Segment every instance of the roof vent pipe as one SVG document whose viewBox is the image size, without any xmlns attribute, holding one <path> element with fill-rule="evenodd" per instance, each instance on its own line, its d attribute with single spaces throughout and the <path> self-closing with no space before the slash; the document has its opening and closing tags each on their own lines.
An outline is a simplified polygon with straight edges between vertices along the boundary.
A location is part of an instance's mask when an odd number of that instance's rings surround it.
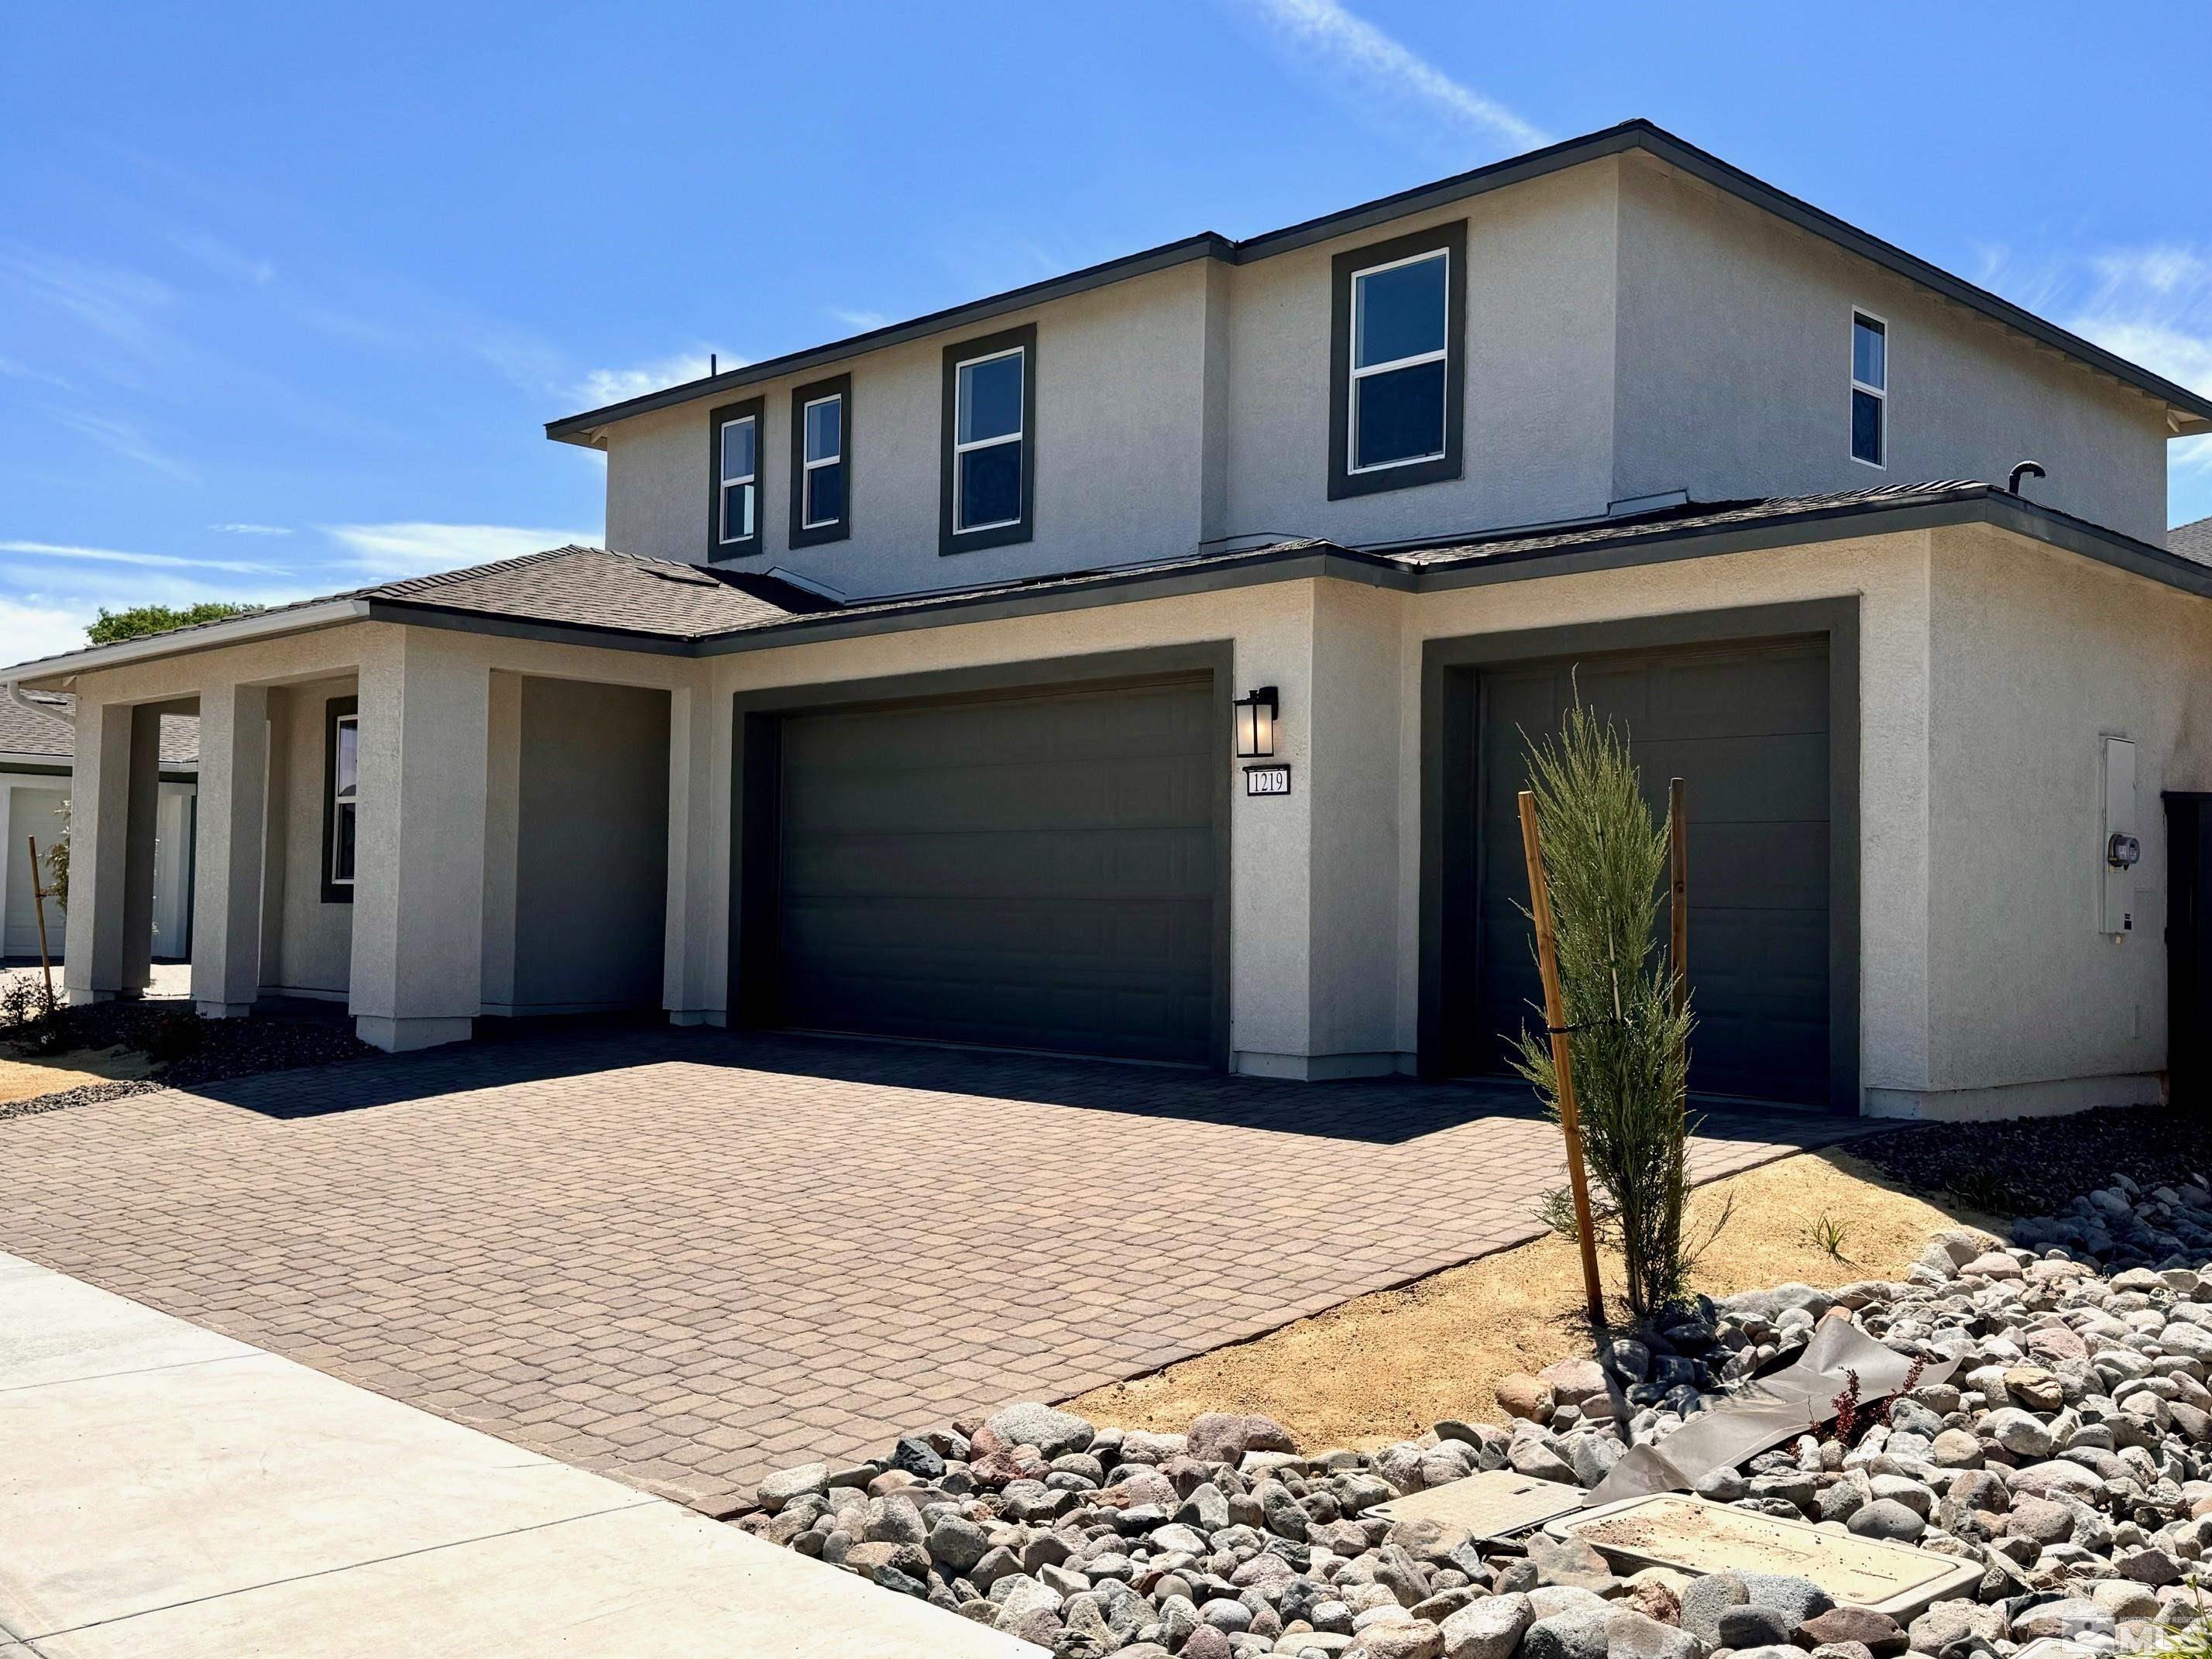
<svg viewBox="0 0 2212 1659">
<path fill-rule="evenodd" d="M 2031 477 L 2039 480 L 2046 477 L 2045 471 L 2040 464 L 2032 460 L 2025 460 L 2011 469 L 2007 487 L 2008 493 L 2019 495 L 2023 477 Z"/>
</svg>

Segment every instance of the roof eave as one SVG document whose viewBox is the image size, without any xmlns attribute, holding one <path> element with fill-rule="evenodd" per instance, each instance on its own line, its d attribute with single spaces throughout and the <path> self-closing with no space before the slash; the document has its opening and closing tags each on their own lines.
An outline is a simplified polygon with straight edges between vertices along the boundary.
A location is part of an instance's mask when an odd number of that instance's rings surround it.
<svg viewBox="0 0 2212 1659">
<path fill-rule="evenodd" d="M 64 681 L 77 674 L 318 629 L 368 618 L 370 608 L 367 600 L 349 599 L 249 614 L 215 623 L 141 637 L 0 668 L 0 685 L 16 684 L 35 690 L 66 690 Z"/>
</svg>

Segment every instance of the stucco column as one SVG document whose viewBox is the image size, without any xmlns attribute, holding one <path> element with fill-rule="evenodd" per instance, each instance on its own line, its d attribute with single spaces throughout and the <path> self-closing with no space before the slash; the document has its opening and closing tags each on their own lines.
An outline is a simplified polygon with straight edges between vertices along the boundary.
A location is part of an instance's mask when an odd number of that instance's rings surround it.
<svg viewBox="0 0 2212 1659">
<path fill-rule="evenodd" d="M 489 676 L 488 706 L 486 826 L 485 830 L 481 997 L 485 1014 L 512 1014 L 515 999 L 520 842 L 522 675 L 495 671 Z"/>
<path fill-rule="evenodd" d="M 70 881 L 66 917 L 64 983 L 67 1000 L 74 1005 L 112 1000 L 125 989 L 126 853 L 131 792 L 133 711 L 127 706 L 93 703 L 81 697 L 76 708 L 70 818 Z"/>
<path fill-rule="evenodd" d="M 670 712 L 668 845 L 664 1002 L 672 1024 L 726 1024 L 727 873 L 730 866 L 726 720 L 715 720 L 715 696 L 706 684 L 672 690 Z"/>
<path fill-rule="evenodd" d="M 390 1051 L 467 1039 L 481 1007 L 489 672 L 466 655 L 464 638 L 406 629 L 381 641 L 361 667 L 359 793 L 349 1002 L 362 1040 Z"/>
<path fill-rule="evenodd" d="M 208 688 L 201 696 L 198 822 L 191 957 L 192 995 L 198 1012 L 207 1018 L 235 1018 L 249 1012 L 259 994 L 264 824 L 269 750 L 268 692 L 263 686 L 233 685 Z"/>
<path fill-rule="evenodd" d="M 141 706 L 131 709 L 124 869 L 121 977 L 118 994 L 126 999 L 142 997 L 151 981 L 155 866 L 158 832 L 160 714 L 153 707 Z"/>
</svg>

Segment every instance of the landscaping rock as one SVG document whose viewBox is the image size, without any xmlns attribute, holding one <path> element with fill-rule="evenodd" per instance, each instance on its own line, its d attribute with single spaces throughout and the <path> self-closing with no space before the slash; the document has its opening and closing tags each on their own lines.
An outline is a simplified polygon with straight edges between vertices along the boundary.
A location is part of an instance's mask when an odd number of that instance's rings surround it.
<svg viewBox="0 0 2212 1659">
<path fill-rule="evenodd" d="M 1441 1625 L 1443 1659 L 1510 1659 L 1534 1618 L 1527 1595 L 1507 1594 L 1480 1598 L 1445 1619 Z"/>
<path fill-rule="evenodd" d="M 1006 1407 L 987 1420 L 984 1426 L 1007 1446 L 1033 1445 L 1042 1457 L 1049 1459 L 1065 1452 L 1082 1450 L 1090 1445 L 1096 1433 L 1092 1425 L 1081 1417 L 1034 1402 L 1023 1402 Z"/>
</svg>

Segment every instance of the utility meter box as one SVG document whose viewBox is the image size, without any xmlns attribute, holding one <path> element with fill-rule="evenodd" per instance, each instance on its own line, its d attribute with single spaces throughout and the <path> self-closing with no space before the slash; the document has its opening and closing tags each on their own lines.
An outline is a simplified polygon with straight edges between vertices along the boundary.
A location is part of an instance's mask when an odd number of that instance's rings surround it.
<svg viewBox="0 0 2212 1659">
<path fill-rule="evenodd" d="M 2101 883 L 2100 932 L 2120 938 L 2133 931 L 2136 890 L 2136 866 L 2142 854 L 2136 805 L 2136 747 L 2132 740 L 2108 734 L 2102 738 L 2103 832 L 2099 849 Z"/>
</svg>

